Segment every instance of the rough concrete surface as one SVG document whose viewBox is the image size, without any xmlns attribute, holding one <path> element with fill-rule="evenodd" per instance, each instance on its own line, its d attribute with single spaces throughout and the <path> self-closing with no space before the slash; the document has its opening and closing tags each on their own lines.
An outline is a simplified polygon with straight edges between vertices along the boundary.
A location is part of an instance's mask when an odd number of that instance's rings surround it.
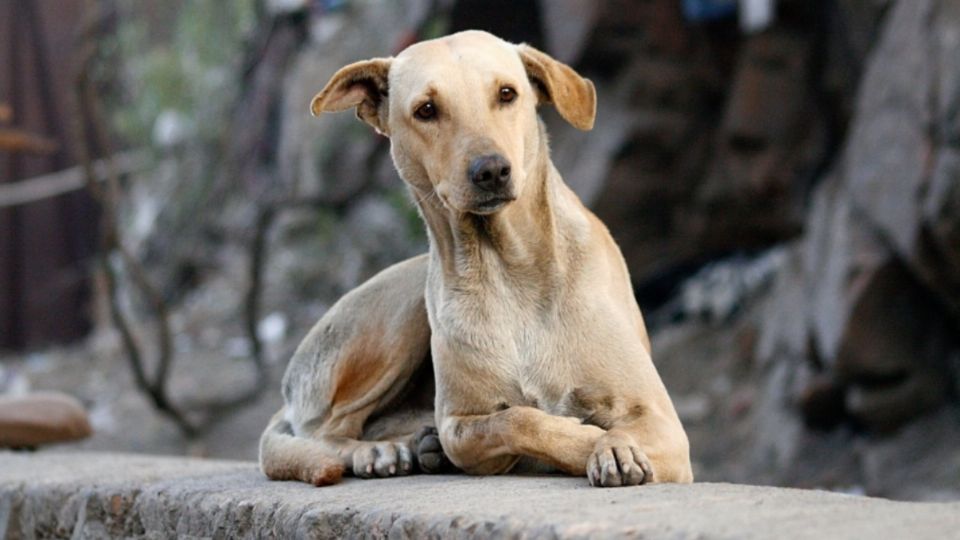
<svg viewBox="0 0 960 540">
<path fill-rule="evenodd" d="M 419 476 L 379 480 L 348 480 L 336 486 L 319 488 L 297 483 L 268 483 L 253 463 L 117 454 L 42 453 L 33 455 L 0 453 L 0 529 L 7 538 L 76 537 L 121 537 L 306 538 L 373 537 L 407 538 L 441 537 L 550 538 L 554 537 L 717 538 L 858 538 L 960 538 L 960 503 L 910 503 L 816 491 L 711 483 L 604 489 L 590 488 L 584 479 L 559 477 L 516 477 Z"/>
</svg>

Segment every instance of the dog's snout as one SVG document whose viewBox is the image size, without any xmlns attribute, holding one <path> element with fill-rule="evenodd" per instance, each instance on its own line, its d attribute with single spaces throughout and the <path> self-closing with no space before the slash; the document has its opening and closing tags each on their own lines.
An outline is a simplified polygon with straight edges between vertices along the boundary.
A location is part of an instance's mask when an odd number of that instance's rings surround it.
<svg viewBox="0 0 960 540">
<path fill-rule="evenodd" d="M 471 182 L 481 189 L 487 191 L 496 191 L 500 190 L 509 183 L 511 174 L 511 165 L 504 157 L 498 154 L 476 157 L 470 164 L 468 170 L 468 176 Z"/>
</svg>

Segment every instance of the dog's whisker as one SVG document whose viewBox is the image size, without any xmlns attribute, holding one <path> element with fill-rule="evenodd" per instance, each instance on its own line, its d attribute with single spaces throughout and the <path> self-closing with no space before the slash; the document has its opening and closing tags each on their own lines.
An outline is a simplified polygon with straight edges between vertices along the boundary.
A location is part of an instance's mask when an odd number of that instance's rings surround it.
<svg viewBox="0 0 960 540">
<path fill-rule="evenodd" d="M 417 206 L 421 205 L 429 201 L 429 198 L 436 197 L 439 202 L 439 197 L 435 189 L 431 189 L 425 196 L 418 198 L 415 197 Z"/>
</svg>

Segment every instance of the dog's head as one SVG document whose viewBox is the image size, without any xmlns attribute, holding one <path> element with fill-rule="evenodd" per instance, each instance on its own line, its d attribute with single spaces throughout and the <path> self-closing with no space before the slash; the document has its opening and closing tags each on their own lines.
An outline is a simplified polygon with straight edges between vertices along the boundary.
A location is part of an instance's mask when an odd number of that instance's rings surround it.
<svg viewBox="0 0 960 540">
<path fill-rule="evenodd" d="M 313 115 L 356 107 L 357 116 L 391 139 L 391 153 L 399 173 L 423 197 L 435 195 L 451 211 L 492 214 L 522 194 L 540 147 L 536 106 L 541 103 L 553 103 L 562 117 L 579 129 L 591 130 L 595 116 L 596 96 L 593 84 L 563 64 L 531 46 L 510 44 L 485 32 L 469 31 L 412 45 L 394 58 L 378 58 L 351 64 L 338 71 L 310 103 Z"/>
</svg>

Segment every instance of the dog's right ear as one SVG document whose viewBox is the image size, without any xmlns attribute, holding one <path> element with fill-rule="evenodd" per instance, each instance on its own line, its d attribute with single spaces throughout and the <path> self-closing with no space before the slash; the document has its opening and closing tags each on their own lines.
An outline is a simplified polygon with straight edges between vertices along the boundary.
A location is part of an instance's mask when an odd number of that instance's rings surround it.
<svg viewBox="0 0 960 540">
<path fill-rule="evenodd" d="M 337 112 L 356 106 L 357 117 L 371 125 L 380 133 L 387 135 L 388 91 L 388 75 L 392 59 L 388 58 L 376 58 L 350 64 L 337 71 L 323 89 L 311 101 L 310 108 L 312 115 L 317 116 L 324 112 Z"/>
</svg>

